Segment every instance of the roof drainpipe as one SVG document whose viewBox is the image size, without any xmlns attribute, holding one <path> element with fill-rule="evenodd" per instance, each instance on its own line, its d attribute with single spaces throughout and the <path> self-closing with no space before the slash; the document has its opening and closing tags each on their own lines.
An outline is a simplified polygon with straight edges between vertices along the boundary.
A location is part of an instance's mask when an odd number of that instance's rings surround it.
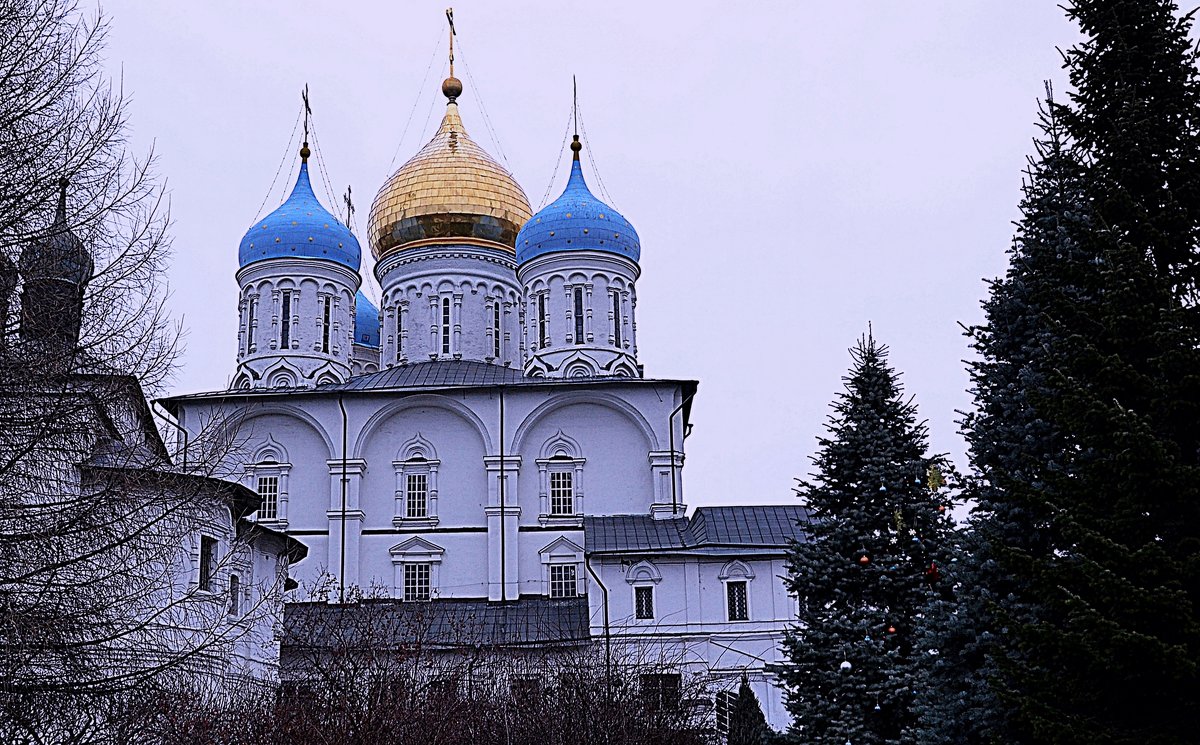
<svg viewBox="0 0 1200 745">
<path fill-rule="evenodd" d="M 342 395 L 338 395 L 338 405 L 341 412 L 342 420 L 341 467 L 341 527 L 339 582 L 339 604 L 345 604 L 346 529 L 347 495 L 348 480 L 347 475 L 347 445 L 348 419 Z"/>
<path fill-rule="evenodd" d="M 585 567 L 600 588 L 603 596 L 603 611 L 605 642 L 605 656 L 606 682 L 609 688 L 610 698 L 612 681 L 611 666 L 611 635 L 609 605 L 609 595 L 608 590 L 590 563 L 590 555 L 585 552 Z"/>
<path fill-rule="evenodd" d="M 502 591 L 502 603 L 507 601 L 506 562 L 507 564 L 505 527 L 506 521 L 506 470 L 504 444 L 504 391 L 502 386 L 499 390 L 499 446 L 500 464 L 499 471 L 500 533 L 500 546 L 501 558 L 500 572 Z"/>
<path fill-rule="evenodd" d="M 183 443 L 182 449 L 181 466 L 181 470 L 186 474 L 188 470 L 188 450 L 189 434 L 187 430 L 179 424 L 176 420 L 157 410 L 159 403 L 155 402 L 150 405 L 150 412 L 167 424 L 174 428 L 181 434 Z"/>
<path fill-rule="evenodd" d="M 670 445 L 671 469 L 672 480 L 671 484 L 672 488 L 672 517 L 678 516 L 677 471 L 675 455 L 676 454 L 673 421 L 675 417 L 694 396 L 694 392 L 683 399 L 679 405 L 671 412 L 668 422 Z"/>
</svg>

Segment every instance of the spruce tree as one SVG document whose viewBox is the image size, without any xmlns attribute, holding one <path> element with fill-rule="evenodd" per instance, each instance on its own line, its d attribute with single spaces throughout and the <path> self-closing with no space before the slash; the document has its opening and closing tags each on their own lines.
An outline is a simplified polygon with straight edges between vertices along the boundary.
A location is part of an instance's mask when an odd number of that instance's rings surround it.
<svg viewBox="0 0 1200 745">
<path fill-rule="evenodd" d="M 1055 362 L 1048 347 L 1057 329 L 1051 321 L 1060 306 L 1082 301 L 1084 289 L 1071 274 L 1092 260 L 1085 241 L 1093 219 L 1086 208 L 1084 170 L 1065 143 L 1065 135 L 1048 90 L 1048 104 L 1040 111 L 1041 136 L 1027 170 L 1021 213 L 1006 275 L 990 283 L 990 294 L 983 304 L 985 324 L 968 330 L 977 358 L 970 366 L 975 407 L 963 421 L 972 469 L 964 494 L 974 506 L 969 523 L 958 544 L 951 597 L 935 599 L 928 611 L 922 641 L 930 650 L 931 695 L 917 700 L 921 720 L 918 741 L 932 745 L 948 742 L 963 743 L 1017 742 L 1012 726 L 1015 712 L 1002 672 L 1015 664 L 1021 653 L 1011 642 L 1009 625 L 1031 622 L 1040 611 L 1028 593 L 1029 570 L 1014 564 L 1041 561 L 1053 550 L 1046 530 L 1050 475 L 1066 468 L 1067 443 L 1061 430 L 1034 403 L 1052 399 Z"/>
<path fill-rule="evenodd" d="M 1171 275 L 1158 269 L 1151 254 L 1127 240 L 1131 232 L 1103 220 L 1086 152 L 1068 140 L 1058 116 L 1065 109 L 1051 102 L 1041 122 L 1045 136 L 1031 169 L 1009 270 L 984 305 L 987 323 L 971 332 L 980 360 L 971 367 L 977 408 L 964 422 L 974 471 L 968 494 L 976 503 L 959 569 L 954 603 L 936 606 L 928 616 L 940 622 L 925 642 L 939 652 L 931 673 L 934 687 L 944 692 L 945 704 L 921 707 L 923 742 L 1183 743 L 1194 740 L 1198 709 L 1194 696 L 1200 660 L 1197 596 L 1200 585 L 1200 502 L 1195 426 L 1200 400 L 1196 338 Z"/>
<path fill-rule="evenodd" d="M 1180 297 L 1196 301 L 1200 290 L 1200 142 L 1200 53 L 1190 37 L 1194 11 L 1181 16 L 1175 0 L 1074 0 L 1065 6 L 1068 17 L 1078 25 L 1086 40 L 1065 52 L 1064 59 L 1071 83 L 1070 104 L 1060 113 L 1067 133 L 1080 150 L 1088 166 L 1095 216 L 1126 244 L 1149 255 Z"/>
<path fill-rule="evenodd" d="M 727 745 L 768 745 L 772 740 L 772 732 L 767 724 L 758 699 L 748 681 L 747 677 L 743 675 L 735 698 L 729 713 L 729 729 L 726 741 Z"/>
<path fill-rule="evenodd" d="M 914 692 L 924 689 L 921 655 L 926 653 L 915 643 L 920 613 L 930 592 L 939 585 L 944 567 L 943 552 L 953 526 L 941 482 L 946 463 L 927 453 L 927 427 L 916 419 L 916 405 L 904 398 L 895 372 L 887 365 L 887 350 L 868 335 L 851 350 L 853 365 L 827 424 L 828 436 L 820 438 L 813 479 L 797 488 L 810 513 L 805 540 L 795 545 L 789 558 L 788 586 L 800 600 L 799 623 L 787 633 L 784 645 L 787 662 L 779 670 L 794 723 L 791 736 L 799 742 L 901 743 L 911 741 Z"/>
</svg>

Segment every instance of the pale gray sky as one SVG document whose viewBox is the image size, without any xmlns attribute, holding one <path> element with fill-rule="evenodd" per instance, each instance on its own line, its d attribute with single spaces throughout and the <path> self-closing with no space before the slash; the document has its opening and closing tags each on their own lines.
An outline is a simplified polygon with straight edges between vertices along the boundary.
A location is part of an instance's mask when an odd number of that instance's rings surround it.
<svg viewBox="0 0 1200 745">
<path fill-rule="evenodd" d="M 809 473 L 815 441 L 850 359 L 846 350 L 871 322 L 930 424 L 934 447 L 964 462 L 955 411 L 970 404 L 963 361 L 969 350 L 957 324 L 978 321 L 985 278 L 1002 273 L 1043 79 L 1067 88 L 1057 50 L 1074 42 L 1076 30 L 1046 0 L 838 0 L 790 2 L 456 2 L 463 120 L 473 138 L 500 159 L 480 110 L 481 97 L 512 172 L 537 208 L 558 163 L 571 104 L 571 74 L 578 75 L 581 113 L 604 186 L 643 239 L 638 315 L 640 356 L 648 376 L 699 379 L 684 477 L 689 504 L 790 502 L 793 477 Z M 233 373 L 236 343 L 237 246 L 268 192 L 298 115 L 300 89 L 308 83 L 321 147 L 317 152 L 339 195 L 350 183 L 358 206 L 355 230 L 363 239 L 370 201 L 386 177 L 429 139 L 443 109 L 438 87 L 446 73 L 444 0 L 401 2 L 183 3 L 106 0 L 111 22 L 109 63 L 132 98 L 133 146 L 144 152 L 153 142 L 171 195 L 175 229 L 171 308 L 189 330 L 176 392 L 222 389 Z M 291 151 L 264 211 L 279 205 L 296 158 Z M 551 199 L 562 190 L 567 170 L 560 166 Z"/>
</svg>

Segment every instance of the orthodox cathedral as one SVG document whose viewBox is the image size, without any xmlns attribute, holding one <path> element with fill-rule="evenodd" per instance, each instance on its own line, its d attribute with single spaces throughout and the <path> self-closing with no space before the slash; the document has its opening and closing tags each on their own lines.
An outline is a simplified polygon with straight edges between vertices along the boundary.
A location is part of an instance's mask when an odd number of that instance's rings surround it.
<svg viewBox="0 0 1200 745">
<path fill-rule="evenodd" d="M 685 671 L 702 671 L 726 688 L 748 675 L 773 726 L 786 726 L 787 715 L 766 666 L 779 659 L 783 630 L 796 616 L 796 601 L 783 587 L 786 550 L 805 514 L 799 506 L 687 508 L 683 483 L 684 448 L 697 382 L 647 377 L 638 361 L 637 293 L 642 245 L 632 223 L 590 191 L 580 160 L 581 141 L 574 137 L 569 180 L 563 194 L 535 215 L 515 178 L 467 135 L 457 102 L 463 89 L 451 66 L 445 112 L 435 136 L 381 186 L 370 209 L 368 247 L 382 294 L 377 307 L 360 290 L 364 259 L 358 238 L 319 202 L 310 183 L 307 142 L 294 188 L 281 206 L 251 227 L 239 244 L 237 363 L 230 390 L 172 397 L 162 402 L 195 444 L 215 432 L 228 434 L 227 471 L 263 498 L 256 522 L 304 543 L 310 558 L 292 572 L 303 585 L 288 613 L 311 612 L 366 596 L 430 609 L 475 607 L 506 629 L 496 643 L 596 641 L 669 649 Z M 554 632 L 532 639 L 537 618 L 557 618 Z"/>
</svg>

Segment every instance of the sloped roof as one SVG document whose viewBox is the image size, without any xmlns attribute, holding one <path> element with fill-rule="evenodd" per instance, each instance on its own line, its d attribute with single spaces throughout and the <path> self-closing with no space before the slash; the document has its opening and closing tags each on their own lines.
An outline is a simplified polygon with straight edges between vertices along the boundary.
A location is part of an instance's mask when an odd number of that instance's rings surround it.
<svg viewBox="0 0 1200 745">
<path fill-rule="evenodd" d="M 484 599 L 445 599 L 426 602 L 405 602 L 389 599 L 367 600 L 351 605 L 331 605 L 323 602 L 291 603 L 285 605 L 281 650 L 283 655 L 309 650 L 347 648 L 397 649 L 411 645 L 451 648 L 464 648 L 578 643 L 590 640 L 587 598 L 554 599 L 527 596 L 510 603 L 492 603 Z"/>
<path fill-rule="evenodd" d="M 467 386 L 481 386 L 545 380 L 526 377 L 520 370 L 482 362 L 463 360 L 443 360 L 396 366 L 371 374 L 354 377 L 344 383 L 319 386 L 317 390 L 367 390 L 383 388 L 405 388 Z"/>
<path fill-rule="evenodd" d="M 588 516 L 584 518 L 585 549 L 587 553 L 604 552 L 634 552 L 658 550 L 682 550 L 725 547 L 771 549 L 785 548 L 794 540 L 804 540 L 800 522 L 808 520 L 806 508 L 796 505 L 772 505 L 768 506 L 727 506 L 698 508 L 691 518 L 657 520 L 647 515 Z"/>
</svg>

